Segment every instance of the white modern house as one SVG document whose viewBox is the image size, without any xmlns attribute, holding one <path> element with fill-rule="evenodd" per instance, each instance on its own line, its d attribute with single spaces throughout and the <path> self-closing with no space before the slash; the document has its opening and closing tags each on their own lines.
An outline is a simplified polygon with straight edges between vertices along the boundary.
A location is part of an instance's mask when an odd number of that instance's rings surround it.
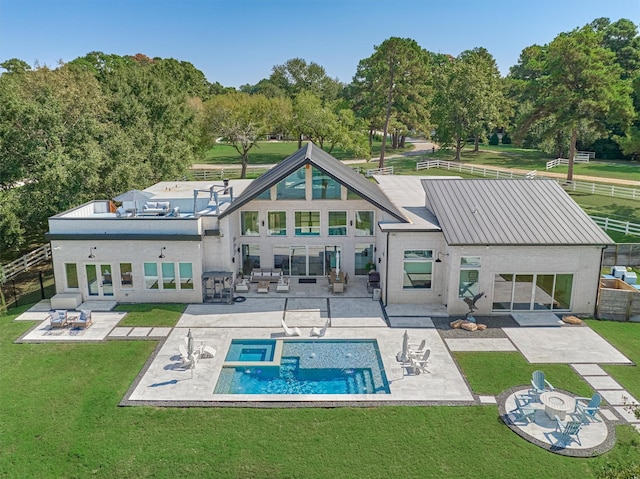
<svg viewBox="0 0 640 479">
<path fill-rule="evenodd" d="M 603 247 L 614 242 L 577 206 L 555 181 L 518 179 L 504 180 L 435 178 L 411 176 L 376 176 L 371 181 L 310 143 L 255 180 L 234 180 L 222 182 L 161 182 L 147 189 L 139 199 L 127 201 L 118 209 L 111 200 L 95 200 L 49 218 L 48 239 L 51 243 L 58 296 L 78 302 L 90 299 L 110 299 L 122 302 L 205 302 L 215 300 L 216 286 L 232 285 L 239 273 L 250 274 L 255 268 L 276 269 L 293 278 L 324 278 L 336 264 L 351 277 L 365 276 L 374 266 L 380 274 L 380 297 L 385 304 L 407 303 L 437 306 L 453 316 L 470 311 L 464 298 L 477 297 L 477 315 L 539 310 L 583 314 L 594 313 Z"/>
</svg>

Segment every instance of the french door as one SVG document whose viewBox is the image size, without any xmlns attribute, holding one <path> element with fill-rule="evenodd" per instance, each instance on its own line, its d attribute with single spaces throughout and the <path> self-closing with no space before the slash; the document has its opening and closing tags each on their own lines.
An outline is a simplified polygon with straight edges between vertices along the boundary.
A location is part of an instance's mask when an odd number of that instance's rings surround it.
<svg viewBox="0 0 640 479">
<path fill-rule="evenodd" d="M 113 269 L 112 265 L 108 264 L 85 264 L 87 291 L 89 296 L 98 297 L 110 297 L 114 295 L 113 281 L 113 277 L 112 273 Z"/>
</svg>

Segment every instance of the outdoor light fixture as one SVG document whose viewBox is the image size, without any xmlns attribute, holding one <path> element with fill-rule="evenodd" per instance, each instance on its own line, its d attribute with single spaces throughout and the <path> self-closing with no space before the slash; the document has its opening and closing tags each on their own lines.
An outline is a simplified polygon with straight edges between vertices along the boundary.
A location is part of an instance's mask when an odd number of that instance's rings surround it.
<svg viewBox="0 0 640 479">
<path fill-rule="evenodd" d="M 382 260 L 379 256 L 378 261 L 379 265 L 382 261 Z"/>
<path fill-rule="evenodd" d="M 88 257 L 89 258 L 91 259 L 95 257 L 94 252 L 97 248 L 98 247 L 90 247 L 90 253 Z"/>
<path fill-rule="evenodd" d="M 440 263 L 443 261 L 439 258 L 442 256 L 447 256 L 450 254 L 446 253 L 438 252 L 437 255 L 437 259 L 435 261 L 436 263 Z"/>
<path fill-rule="evenodd" d="M 165 256 L 163 252 L 165 249 L 166 251 L 166 247 L 162 247 L 160 253 L 159 258 L 165 258 Z"/>
</svg>

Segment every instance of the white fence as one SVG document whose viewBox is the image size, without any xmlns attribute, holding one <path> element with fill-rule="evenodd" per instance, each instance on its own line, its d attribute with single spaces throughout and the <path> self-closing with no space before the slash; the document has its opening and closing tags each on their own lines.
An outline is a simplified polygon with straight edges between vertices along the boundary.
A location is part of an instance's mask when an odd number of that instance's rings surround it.
<svg viewBox="0 0 640 479">
<path fill-rule="evenodd" d="M 577 155 L 586 156 L 589 158 L 587 159 L 595 159 L 595 157 L 596 153 L 592 151 L 576 151 Z"/>
<path fill-rule="evenodd" d="M 241 168 L 222 168 L 218 169 L 194 169 L 189 171 L 194 180 L 205 180 L 203 181 L 222 179 L 231 177 L 236 178 L 240 178 L 241 172 Z M 259 175 L 269 170 L 271 167 L 248 166 L 246 172 L 248 176 Z"/>
<path fill-rule="evenodd" d="M 589 163 L 590 157 L 590 153 L 593 153 L 595 157 L 595 153 L 591 152 L 578 152 L 574 157 L 574 163 Z M 557 166 L 562 165 L 569 165 L 569 159 L 561 158 L 556 158 L 558 159 L 548 161 L 546 164 L 546 169 L 548 170 Z"/>
<path fill-rule="evenodd" d="M 416 163 L 416 170 L 437 168 L 466 173 L 491 178 L 532 178 L 533 171 L 525 174 L 515 173 L 511 170 L 502 170 L 447 161 L 437 160 L 424 160 Z M 536 175 L 536 178 L 553 179 L 559 183 L 564 189 L 568 191 L 588 193 L 598 195 L 635 200 L 640 199 L 640 189 L 620 186 L 577 181 L 570 181 L 554 178 L 548 178 Z"/>
<path fill-rule="evenodd" d="M 22 257 L 4 265 L 0 269 L 0 283 L 3 283 L 14 277 L 20 273 L 27 270 L 43 261 L 51 259 L 51 253 L 50 244 L 48 243 L 28 253 Z"/>
<path fill-rule="evenodd" d="M 368 169 L 366 173 L 366 177 L 370 177 L 373 175 L 393 175 L 393 166 L 389 167 L 387 167 L 375 169 Z"/>
<path fill-rule="evenodd" d="M 622 233 L 627 235 L 631 235 L 640 236 L 640 225 L 626 221 L 627 222 L 613 219 L 596 216 L 590 216 L 603 230 L 607 231 L 609 230 Z"/>
</svg>

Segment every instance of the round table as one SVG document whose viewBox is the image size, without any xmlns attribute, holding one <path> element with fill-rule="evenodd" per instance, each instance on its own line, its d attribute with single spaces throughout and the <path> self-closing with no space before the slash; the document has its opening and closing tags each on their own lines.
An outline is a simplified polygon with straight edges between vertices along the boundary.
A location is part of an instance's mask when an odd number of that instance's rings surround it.
<svg viewBox="0 0 640 479">
<path fill-rule="evenodd" d="M 574 412 L 576 403 L 574 398 L 566 394 L 554 391 L 548 391 L 540 394 L 540 400 L 545 407 L 545 412 L 550 419 L 554 419 L 557 416 L 564 421 L 567 413 Z"/>
</svg>

